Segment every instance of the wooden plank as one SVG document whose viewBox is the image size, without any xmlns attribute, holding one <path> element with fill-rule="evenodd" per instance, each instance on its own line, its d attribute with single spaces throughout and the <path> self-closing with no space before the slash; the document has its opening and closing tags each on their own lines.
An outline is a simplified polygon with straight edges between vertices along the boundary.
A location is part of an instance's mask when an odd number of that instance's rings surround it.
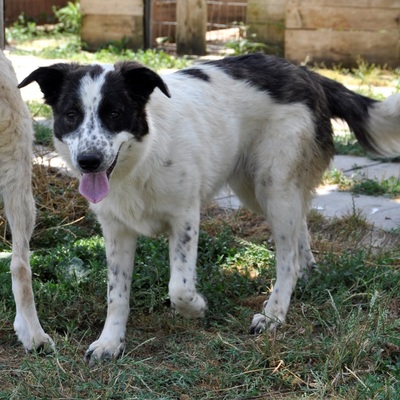
<svg viewBox="0 0 400 400">
<path fill-rule="evenodd" d="M 143 16 L 144 11 L 143 6 L 143 0 L 116 0 L 112 1 L 106 0 L 81 0 L 80 3 L 81 10 L 83 15 L 126 15 Z"/>
<path fill-rule="evenodd" d="M 112 41 L 119 41 L 123 39 L 127 39 L 128 45 L 134 49 L 143 48 L 143 16 L 117 15 L 110 15 L 106 16 L 102 15 L 83 15 L 81 34 L 82 40 L 87 44 L 90 49 L 95 49 L 102 45 L 103 45 Z"/>
<path fill-rule="evenodd" d="M 0 0 L 0 48 L 1 50 L 4 49 L 5 45 L 5 31 L 4 16 L 5 18 L 4 11 L 4 0 Z"/>
<path fill-rule="evenodd" d="M 400 37 L 399 32 L 377 32 L 355 31 L 304 30 L 291 29 L 286 31 L 285 38 L 285 58 L 297 63 L 303 62 L 308 58 L 313 62 L 319 63 L 323 62 L 330 66 L 333 63 L 345 66 L 355 65 L 357 58 L 360 57 L 371 63 L 396 67 L 400 65 Z"/>
<path fill-rule="evenodd" d="M 249 33 L 256 35 L 255 41 L 267 43 L 274 43 L 282 45 L 284 40 L 285 20 L 285 6 L 286 0 L 273 0 L 269 1 L 263 0 L 248 0 L 247 6 L 246 23 L 249 27 Z"/>
<path fill-rule="evenodd" d="M 398 30 L 400 25 L 400 6 L 398 10 L 373 8 L 346 7 L 338 6 L 337 7 L 325 6 L 327 7 L 303 5 L 301 7 L 293 6 L 292 2 L 288 2 L 286 9 L 286 28 L 293 29 L 323 29 L 346 30 L 362 30 L 369 31 L 392 30 Z"/>
<path fill-rule="evenodd" d="M 177 53 L 181 55 L 190 54 L 202 55 L 206 53 L 206 41 L 207 19 L 207 9 L 206 0 L 177 0 L 177 16 L 176 37 Z"/>
<path fill-rule="evenodd" d="M 300 7 L 307 7 L 305 6 L 314 7 L 347 7 L 354 8 L 352 7 L 361 8 L 387 8 L 396 9 L 400 8 L 400 0 L 287 0 L 287 3 L 293 3 L 293 5 Z"/>
</svg>

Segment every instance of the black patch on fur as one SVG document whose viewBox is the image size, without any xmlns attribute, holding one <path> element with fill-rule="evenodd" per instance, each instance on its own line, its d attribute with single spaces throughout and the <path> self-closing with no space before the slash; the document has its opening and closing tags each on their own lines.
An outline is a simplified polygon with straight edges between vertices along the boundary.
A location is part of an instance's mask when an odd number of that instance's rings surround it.
<svg viewBox="0 0 400 400">
<path fill-rule="evenodd" d="M 312 111 L 315 116 L 316 128 L 316 140 L 328 159 L 334 155 L 333 132 L 330 120 L 330 113 L 323 88 L 319 82 L 315 80 L 306 68 L 299 67 L 283 59 L 258 53 L 235 57 L 227 57 L 221 60 L 207 62 L 221 69 L 226 73 L 230 75 L 233 79 L 242 80 L 260 91 L 266 91 L 276 102 L 284 104 L 299 103 L 303 103 Z"/>
<path fill-rule="evenodd" d="M 104 127 L 111 133 L 117 133 L 123 130 L 130 132 L 139 140 L 148 132 L 147 118 L 145 112 L 145 106 L 152 92 L 157 86 L 166 96 L 170 96 L 167 88 L 159 75 L 138 63 L 126 62 L 116 64 L 115 70 L 107 73 L 104 85 L 101 89 L 102 97 L 98 112 Z M 45 102 L 52 107 L 54 116 L 54 135 L 61 140 L 63 136 L 78 129 L 83 121 L 85 114 L 79 92 L 82 78 L 86 76 L 96 79 L 105 70 L 99 65 L 84 65 L 60 63 L 47 67 L 41 67 L 30 74 L 18 87 L 23 87 L 34 81 L 38 83 L 44 95 Z"/>
<path fill-rule="evenodd" d="M 184 74 L 194 78 L 196 78 L 206 82 L 210 82 L 210 76 L 204 72 L 204 71 L 199 68 L 189 68 L 181 70 L 178 73 Z"/>
<path fill-rule="evenodd" d="M 19 87 L 23 87 L 34 81 L 38 83 L 44 96 L 45 102 L 52 107 L 54 118 L 54 135 L 60 140 L 65 135 L 77 129 L 84 119 L 84 112 L 83 107 L 79 93 L 79 89 L 82 78 L 88 74 L 93 80 L 105 70 L 99 65 L 84 66 L 77 64 L 58 63 L 48 67 L 41 67 L 34 71 L 25 79 L 20 83 Z"/>
<path fill-rule="evenodd" d="M 275 101 L 282 103 L 294 103 L 298 102 L 305 103 L 313 110 L 315 109 L 316 95 L 323 89 L 313 83 L 306 69 L 300 68 L 285 60 L 272 56 L 268 56 L 258 53 L 234 57 L 229 57 L 216 61 L 211 61 L 207 63 L 214 65 L 220 68 L 235 79 L 246 81 L 252 86 L 262 91 L 266 91 L 273 97 Z"/>
<path fill-rule="evenodd" d="M 304 67 L 295 65 L 285 60 L 272 56 L 257 53 L 235 57 L 229 57 L 216 61 L 211 61 L 207 63 L 220 68 L 235 79 L 246 81 L 250 85 L 269 94 L 276 102 L 285 104 L 296 103 L 302 103 L 308 106 L 315 116 L 316 134 L 316 140 L 327 157 L 332 157 L 334 152 L 333 139 L 333 132 L 330 119 L 335 117 L 343 119 L 347 122 L 361 144 L 369 150 L 374 150 L 373 140 L 368 136 L 366 126 L 369 115 L 368 108 L 377 101 L 357 94 L 349 90 L 341 84 L 313 72 Z"/>
<path fill-rule="evenodd" d="M 145 111 L 145 106 L 148 100 L 144 98 L 137 98 L 133 99 L 126 87 L 124 77 L 117 71 L 112 71 L 107 73 L 105 81 L 101 89 L 101 93 L 102 97 L 99 106 L 98 114 L 103 125 L 109 132 L 114 133 L 125 131 L 132 133 L 139 142 L 148 132 L 148 128 L 147 119 Z"/>
</svg>

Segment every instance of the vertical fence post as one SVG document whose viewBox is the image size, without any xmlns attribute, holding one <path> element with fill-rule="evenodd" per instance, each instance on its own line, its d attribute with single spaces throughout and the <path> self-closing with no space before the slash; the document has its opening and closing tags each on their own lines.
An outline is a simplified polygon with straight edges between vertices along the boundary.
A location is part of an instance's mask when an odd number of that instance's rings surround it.
<svg viewBox="0 0 400 400">
<path fill-rule="evenodd" d="M 4 0 L 0 0 L 0 49 L 4 49 L 5 45 L 5 25 L 4 20 L 5 16 L 4 9 Z"/>
<path fill-rule="evenodd" d="M 180 55 L 188 54 L 203 55 L 206 53 L 206 41 L 207 19 L 207 7 L 206 0 L 177 0 L 177 8 L 176 12 L 177 18 L 177 29 L 176 33 L 177 53 Z"/>
<path fill-rule="evenodd" d="M 145 49 L 148 49 L 152 47 L 153 27 L 153 2 L 152 0 L 148 0 L 144 2 L 144 45 Z"/>
</svg>

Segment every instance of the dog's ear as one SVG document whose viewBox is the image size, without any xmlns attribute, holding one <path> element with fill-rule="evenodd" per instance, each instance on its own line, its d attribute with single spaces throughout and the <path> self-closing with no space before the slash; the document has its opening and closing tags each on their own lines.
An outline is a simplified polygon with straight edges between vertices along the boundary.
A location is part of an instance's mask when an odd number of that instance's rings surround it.
<svg viewBox="0 0 400 400">
<path fill-rule="evenodd" d="M 150 69 L 140 64 L 133 62 L 122 62 L 115 65 L 116 70 L 119 70 L 124 78 L 128 88 L 134 96 L 138 96 L 147 99 L 157 86 L 164 95 L 170 98 L 171 96 L 167 86 L 159 75 Z"/>
<path fill-rule="evenodd" d="M 46 104 L 53 106 L 56 104 L 59 95 L 64 81 L 66 76 L 72 69 L 76 68 L 76 65 L 63 63 L 59 63 L 48 67 L 40 67 L 34 71 L 21 82 L 18 86 L 18 88 L 22 88 L 28 85 L 34 81 L 38 83 L 43 94 Z"/>
</svg>

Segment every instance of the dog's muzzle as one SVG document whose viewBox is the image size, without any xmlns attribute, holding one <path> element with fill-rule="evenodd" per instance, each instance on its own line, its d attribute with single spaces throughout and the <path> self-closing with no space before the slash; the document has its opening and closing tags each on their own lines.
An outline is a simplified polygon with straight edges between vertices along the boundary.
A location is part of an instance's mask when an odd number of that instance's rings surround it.
<svg viewBox="0 0 400 400">
<path fill-rule="evenodd" d="M 82 176 L 80 181 L 79 190 L 82 195 L 89 201 L 95 204 L 99 202 L 107 196 L 110 190 L 109 183 L 109 178 L 117 162 L 118 154 L 117 155 L 107 170 L 101 171 L 101 166 L 103 162 L 103 156 L 95 153 L 84 153 L 79 156 L 77 160 Z"/>
</svg>

